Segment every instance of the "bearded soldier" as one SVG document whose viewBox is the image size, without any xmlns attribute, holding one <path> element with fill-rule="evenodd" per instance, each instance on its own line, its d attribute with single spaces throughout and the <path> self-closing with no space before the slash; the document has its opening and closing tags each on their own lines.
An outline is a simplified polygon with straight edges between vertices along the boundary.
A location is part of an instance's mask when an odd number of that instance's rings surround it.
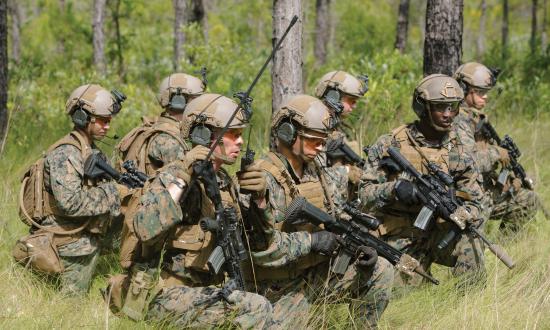
<svg viewBox="0 0 550 330">
<path fill-rule="evenodd" d="M 393 271 L 388 261 L 379 257 L 373 248 L 362 246 L 363 256 L 350 266 L 341 278 L 329 272 L 329 257 L 338 246 L 336 235 L 310 224 L 304 225 L 294 225 L 285 221 L 284 212 L 294 198 L 300 195 L 316 206 L 336 216 L 341 215 L 340 207 L 346 199 L 346 179 L 336 172 L 321 166 L 317 158 L 324 148 L 332 123 L 329 110 L 319 99 L 306 95 L 298 95 L 290 98 L 274 116 L 271 125 L 277 144 L 276 150 L 270 152 L 257 163 L 266 172 L 267 190 L 254 200 L 251 209 L 257 212 L 249 217 L 251 229 L 250 240 L 254 269 L 252 281 L 257 285 L 259 291 L 274 303 L 274 324 L 278 327 L 305 326 L 311 306 L 318 299 L 332 297 L 352 299 L 351 305 L 356 322 L 361 326 L 374 326 L 388 303 L 393 279 Z M 238 173 L 242 179 L 249 173 Z"/>
<path fill-rule="evenodd" d="M 133 227 L 141 245 L 139 254 L 127 280 L 118 283 L 112 282 L 113 300 L 124 313 L 134 319 L 146 318 L 157 320 L 166 320 L 179 326 L 194 327 L 211 327 L 229 322 L 242 328 L 263 328 L 271 323 L 271 305 L 264 297 L 240 290 L 230 290 L 220 286 L 224 280 L 223 272 L 213 274 L 206 263 L 220 239 L 198 223 L 201 219 L 214 218 L 219 212 L 236 218 L 240 228 L 241 218 L 237 186 L 222 166 L 235 163 L 243 143 L 242 132 L 247 123 L 245 113 L 240 109 L 217 144 L 210 159 L 212 172 L 196 173 L 195 165 L 205 160 L 209 150 L 238 106 L 233 100 L 218 94 L 204 94 L 189 102 L 184 113 L 185 126 L 181 132 L 189 138 L 194 146 L 183 158 L 166 165 L 152 181 L 145 187 L 134 217 Z M 221 195 L 221 203 L 217 203 L 211 192 L 213 187 L 201 180 L 190 180 L 194 174 L 203 177 L 216 186 Z M 251 168 L 248 174 L 266 184 L 262 173 Z M 160 267 L 161 274 L 156 273 Z"/>
<path fill-rule="evenodd" d="M 120 215 L 120 200 L 119 189 L 125 190 L 113 181 L 89 174 L 95 170 L 89 166 L 90 160 L 102 153 L 93 142 L 103 139 L 109 130 L 111 119 L 121 110 L 121 103 L 126 97 L 115 91 L 111 93 L 98 85 L 88 84 L 79 87 L 72 92 L 66 103 L 66 110 L 74 125 L 74 129 L 66 136 L 50 147 L 47 153 L 28 174 L 30 180 L 36 180 L 39 191 L 34 193 L 33 212 L 29 212 L 28 194 L 21 202 L 21 209 L 31 226 L 31 235 L 19 240 L 14 251 L 15 259 L 29 258 L 31 266 L 51 274 L 59 278 L 62 292 L 73 294 L 85 293 L 89 288 L 97 263 L 103 236 L 109 227 L 112 219 Z M 47 258 L 51 254 L 56 258 Z"/>
<path fill-rule="evenodd" d="M 469 62 L 460 66 L 454 74 L 454 78 L 460 83 L 464 90 L 465 98 L 460 108 L 460 112 L 455 121 L 455 128 L 462 142 L 467 146 L 473 148 L 474 159 L 479 170 L 483 176 L 483 182 L 482 187 L 485 193 L 483 207 L 485 219 L 493 218 L 503 220 L 501 228 L 507 226 L 514 230 L 520 229 L 521 225 L 533 217 L 537 206 L 537 197 L 531 187 L 523 187 L 521 179 L 512 174 L 507 179 L 503 186 L 498 183 L 498 169 L 500 164 L 503 171 L 510 165 L 510 157 L 508 151 L 498 145 L 494 138 L 485 133 L 484 125 L 489 124 L 488 115 L 483 111 L 488 101 L 488 93 L 494 87 L 498 73 L 479 63 Z"/>
<path fill-rule="evenodd" d="M 323 102 L 330 110 L 335 122 L 335 128 L 331 133 L 327 142 L 326 154 L 322 158 L 326 158 L 327 165 L 334 167 L 342 167 L 348 177 L 349 187 L 348 191 L 350 200 L 355 199 L 361 172 L 361 164 L 359 143 L 351 136 L 351 127 L 344 120 L 350 116 L 354 110 L 358 101 L 368 90 L 368 77 L 362 75 L 357 78 L 347 72 L 341 71 L 333 71 L 324 75 L 320 80 L 315 90 L 315 96 L 323 101 Z M 351 159 L 349 155 L 344 152 L 342 148 L 348 148 L 356 154 L 357 159 Z"/>
<path fill-rule="evenodd" d="M 420 229 L 413 225 L 423 205 L 415 181 L 388 156 L 388 147 L 394 147 L 421 173 L 427 175 L 436 175 L 429 169 L 435 166 L 452 180 L 451 191 L 457 191 L 451 198 L 460 200 L 461 204 L 450 218 L 454 219 L 462 228 L 467 224 L 477 224 L 479 217 L 479 200 L 481 196 L 481 189 L 477 181 L 478 175 L 471 156 L 467 154 L 452 130 L 453 120 L 458 112 L 459 103 L 463 98 L 462 90 L 456 81 L 450 77 L 440 74 L 433 74 L 423 79 L 415 89 L 413 96 L 413 108 L 419 119 L 413 123 L 396 128 L 389 134 L 381 136 L 369 149 L 368 158 L 360 184 L 359 196 L 364 207 L 370 209 L 382 222 L 378 230 L 379 235 L 393 246 L 409 254 L 421 262 L 426 270 L 434 262 L 452 267 L 455 275 L 484 269 L 483 249 L 478 238 L 464 232 L 443 250 L 437 246 L 453 224 L 443 222 L 439 217 L 429 228 Z M 400 281 L 414 285 L 418 284 L 422 278 L 416 276 L 412 277 L 403 274 Z"/>
<path fill-rule="evenodd" d="M 158 97 L 159 103 L 164 110 L 156 120 L 152 121 L 144 117 L 143 125 L 134 129 L 127 134 L 117 146 L 122 161 L 131 160 L 135 161 L 138 169 L 148 175 L 153 175 L 157 169 L 177 159 L 182 159 L 185 152 L 189 151 L 189 147 L 181 135 L 181 123 L 186 106 L 190 101 L 203 93 L 205 89 L 205 83 L 196 77 L 183 73 L 174 73 L 163 79 L 160 85 Z"/>
</svg>

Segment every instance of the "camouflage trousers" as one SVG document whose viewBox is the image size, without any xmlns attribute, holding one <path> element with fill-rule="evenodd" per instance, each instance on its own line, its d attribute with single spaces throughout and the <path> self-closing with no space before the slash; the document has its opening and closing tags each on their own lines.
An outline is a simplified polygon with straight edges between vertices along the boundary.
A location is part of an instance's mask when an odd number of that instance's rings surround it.
<svg viewBox="0 0 550 330">
<path fill-rule="evenodd" d="M 515 231 L 519 229 L 533 218 L 538 208 L 538 199 L 535 192 L 521 187 L 516 194 L 505 194 L 505 198 L 498 198 L 496 203 L 491 208 L 490 219 L 501 219 L 502 221 L 501 227 L 504 227 Z"/>
<path fill-rule="evenodd" d="M 461 233 L 453 242 L 443 249 L 439 249 L 437 245 L 449 231 L 443 230 L 432 231 L 431 237 L 405 237 L 397 235 L 382 238 L 397 249 L 406 253 L 418 260 L 423 268 L 429 272 L 432 264 L 435 263 L 450 267 L 453 275 L 458 276 L 468 274 L 472 277 L 484 281 L 485 277 L 484 245 L 481 239 L 471 233 Z M 396 270 L 395 286 L 417 286 L 421 284 L 424 279 L 419 275 L 415 273 L 411 276 Z"/>
<path fill-rule="evenodd" d="M 59 255 L 65 269 L 59 276 L 61 285 L 61 292 L 67 294 L 72 295 L 85 294 L 89 290 L 92 280 L 92 278 L 96 268 L 99 256 L 99 250 L 97 250 L 89 255 L 77 256 L 65 256 Z"/>
<path fill-rule="evenodd" d="M 272 306 L 266 298 L 250 292 L 234 291 L 228 297 L 228 303 L 221 300 L 214 303 L 195 306 L 196 302 L 213 297 L 222 289 L 214 286 L 202 287 L 190 287 L 181 285 L 165 288 L 156 296 L 150 305 L 147 318 L 159 321 L 166 321 L 177 326 L 188 328 L 206 328 L 218 326 L 231 325 L 246 329 L 265 329 L 271 324 L 272 314 Z"/>
<path fill-rule="evenodd" d="M 329 271 L 329 265 L 325 263 L 314 267 L 301 276 L 293 280 L 283 280 L 263 281 L 257 284 L 259 292 L 267 297 L 273 304 L 273 329 L 305 328 L 308 323 L 315 324 L 323 320 L 318 320 L 320 314 L 315 311 L 325 308 L 329 304 L 349 304 L 350 312 L 357 328 L 365 328 L 376 327 L 378 320 L 386 308 L 390 300 L 393 283 L 393 267 L 386 259 L 378 258 L 376 265 L 367 269 L 361 269 L 352 264 L 343 276 L 337 276 Z"/>
</svg>

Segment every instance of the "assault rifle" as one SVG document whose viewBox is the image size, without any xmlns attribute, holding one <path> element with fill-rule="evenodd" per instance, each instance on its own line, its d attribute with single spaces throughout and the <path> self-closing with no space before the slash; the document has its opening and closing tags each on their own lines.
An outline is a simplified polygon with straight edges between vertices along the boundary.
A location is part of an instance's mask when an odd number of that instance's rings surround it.
<svg viewBox="0 0 550 330">
<path fill-rule="evenodd" d="M 352 164 L 362 168 L 365 164 L 365 160 L 356 153 L 351 148 L 348 144 L 344 142 L 342 138 L 337 139 L 329 140 L 326 147 L 326 151 L 327 157 L 331 160 L 339 158 L 344 158 L 348 162 Z"/>
<path fill-rule="evenodd" d="M 503 140 L 501 139 L 491 123 L 484 119 L 481 126 L 481 132 L 486 138 L 493 139 L 497 144 L 499 146 L 507 150 L 509 155 L 510 161 L 509 167 L 502 170 L 497 180 L 499 184 L 504 185 L 506 182 L 511 170 L 521 181 L 524 188 L 531 190 L 534 190 L 534 184 L 531 178 L 528 177 L 525 170 L 518 160 L 521 156 L 521 152 L 514 141 L 509 135 L 505 135 Z"/>
<path fill-rule="evenodd" d="M 107 162 L 104 155 L 98 152 L 91 155 L 85 160 L 84 169 L 85 176 L 91 179 L 96 179 L 106 177 L 113 179 L 118 183 L 126 186 L 129 188 L 136 188 L 143 187 L 148 178 L 146 174 L 139 171 L 137 169 L 134 162 L 130 160 L 125 161 L 122 166 L 127 171 L 122 173 L 117 171 L 109 164 Z"/>
<path fill-rule="evenodd" d="M 202 163 L 195 163 L 193 166 L 194 172 L 198 171 L 202 166 L 199 179 L 205 184 L 205 191 L 207 195 L 214 204 L 215 210 L 215 219 L 208 218 L 204 218 L 199 221 L 200 228 L 206 232 L 210 232 L 215 236 L 217 245 L 207 260 L 207 265 L 211 273 L 218 275 L 223 268 L 229 276 L 229 280 L 218 294 L 195 303 L 197 305 L 205 304 L 209 305 L 217 301 L 222 300 L 228 302 L 228 296 L 235 290 L 245 290 L 245 283 L 243 273 L 240 265 L 242 261 L 246 259 L 247 254 L 242 239 L 241 232 L 235 208 L 231 207 L 224 207 L 221 196 L 217 179 L 212 163 L 208 162 L 204 168 Z"/>
<path fill-rule="evenodd" d="M 400 271 L 410 275 L 415 272 L 436 285 L 440 283 L 423 269 L 418 261 L 409 255 L 400 251 L 369 233 L 369 228 L 354 219 L 349 221 L 337 219 L 328 214 L 310 203 L 303 196 L 297 196 L 291 203 L 285 212 L 285 220 L 292 224 L 301 224 L 305 218 L 311 223 L 319 226 L 323 225 L 325 229 L 338 235 L 341 246 L 339 253 L 334 263 L 332 271 L 337 274 L 344 274 L 349 265 L 351 260 L 358 255 L 358 248 L 361 246 L 369 246 L 375 249 L 379 255 L 385 258 Z"/>
<path fill-rule="evenodd" d="M 423 207 L 416 219 L 414 226 L 422 230 L 428 230 L 436 215 L 452 224 L 452 228 L 438 244 L 438 249 L 444 249 L 453 241 L 457 238 L 459 233 L 463 231 L 452 219 L 452 214 L 456 211 L 460 204 L 455 197 L 455 193 L 453 188 L 454 182 L 453 178 L 447 174 L 441 171 L 437 165 L 428 163 L 428 168 L 432 175 L 423 175 L 406 159 L 401 154 L 397 148 L 393 147 L 388 147 L 388 153 L 392 160 L 396 162 L 399 167 L 414 178 L 418 191 L 417 196 L 423 205 Z M 490 251 L 510 269 L 514 267 L 514 262 L 502 247 L 489 241 L 476 227 L 471 224 L 467 224 L 465 230 L 470 231 L 481 239 L 488 247 Z"/>
</svg>

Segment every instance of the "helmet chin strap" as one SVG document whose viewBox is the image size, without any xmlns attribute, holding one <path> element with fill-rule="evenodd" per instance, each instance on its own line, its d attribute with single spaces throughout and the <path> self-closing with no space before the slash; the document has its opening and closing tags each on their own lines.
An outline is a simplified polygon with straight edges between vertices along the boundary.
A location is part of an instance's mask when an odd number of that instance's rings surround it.
<svg viewBox="0 0 550 330">
<path fill-rule="evenodd" d="M 215 152 L 213 152 L 214 157 L 215 157 L 223 161 L 223 163 L 227 165 L 231 165 L 235 163 L 237 159 L 231 158 L 226 154 L 225 147 L 223 143 L 223 139 L 220 139 L 220 141 L 218 145 L 220 147 L 221 151 L 221 153 Z"/>
</svg>

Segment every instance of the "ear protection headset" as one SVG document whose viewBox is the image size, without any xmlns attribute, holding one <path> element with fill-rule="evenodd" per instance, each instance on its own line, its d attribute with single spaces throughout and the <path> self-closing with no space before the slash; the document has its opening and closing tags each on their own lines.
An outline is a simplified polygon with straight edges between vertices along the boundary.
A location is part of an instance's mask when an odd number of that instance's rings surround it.
<svg viewBox="0 0 550 330">
<path fill-rule="evenodd" d="M 169 100 L 168 107 L 172 110 L 174 110 L 178 112 L 183 112 L 187 103 L 185 96 L 182 92 L 182 91 L 181 87 L 177 87 L 175 94 L 174 92 L 170 97 L 170 102 Z"/>
<path fill-rule="evenodd" d="M 77 128 L 84 129 L 90 121 L 90 115 L 80 106 L 78 106 L 74 111 L 71 116 L 71 118 L 74 124 Z"/>
<path fill-rule="evenodd" d="M 342 113 L 344 106 L 341 101 L 341 96 L 340 92 L 336 89 L 332 88 L 327 88 L 327 89 L 324 95 L 323 94 L 323 99 L 327 105 L 331 108 L 338 114 Z"/>
<path fill-rule="evenodd" d="M 212 138 L 213 133 L 211 129 L 204 124 L 208 118 L 203 114 L 208 108 L 216 99 L 213 99 L 210 104 L 208 104 L 196 118 L 193 122 L 193 126 L 189 135 L 190 140 L 194 144 L 210 147 L 210 143 Z"/>
<path fill-rule="evenodd" d="M 282 123 L 277 127 L 276 134 L 279 139 L 284 143 L 289 146 L 293 145 L 297 138 L 298 132 L 295 125 L 291 123 L 291 121 L 290 120 Z"/>
</svg>

